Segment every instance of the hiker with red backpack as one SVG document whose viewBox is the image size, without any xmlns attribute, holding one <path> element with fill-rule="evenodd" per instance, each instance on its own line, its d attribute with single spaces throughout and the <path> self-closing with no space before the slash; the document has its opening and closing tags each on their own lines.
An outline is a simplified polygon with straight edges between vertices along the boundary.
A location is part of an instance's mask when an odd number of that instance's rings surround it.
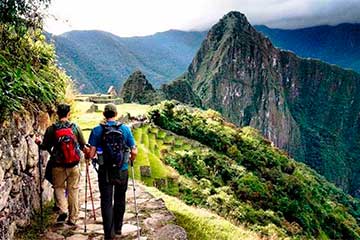
<svg viewBox="0 0 360 240">
<path fill-rule="evenodd" d="M 121 232 L 125 210 L 127 183 L 128 185 L 128 168 L 129 160 L 131 163 L 136 159 L 137 151 L 134 138 L 129 127 L 116 121 L 117 111 L 116 105 L 112 104 L 106 104 L 103 114 L 107 121 L 99 125 L 92 130 L 89 138 L 90 150 L 90 159 L 97 155 L 97 161 L 99 165 L 98 174 L 98 180 L 100 192 L 101 204 L 101 211 L 102 215 L 105 240 L 112 239 L 115 235 L 121 235 Z"/>
<path fill-rule="evenodd" d="M 38 137 L 36 140 L 42 150 L 47 150 L 50 154 L 50 160 L 52 163 L 52 182 L 54 190 L 55 199 L 55 203 L 59 210 L 59 215 L 56 222 L 63 223 L 68 218 L 67 225 L 76 226 L 79 210 L 79 205 L 78 196 L 79 192 L 80 172 L 79 164 L 81 156 L 80 150 L 82 150 L 87 156 L 89 152 L 81 130 L 76 124 L 69 121 L 70 113 L 70 105 L 64 104 L 59 104 L 57 110 L 58 120 L 53 124 L 47 128 L 44 136 L 43 143 Z M 65 195 L 65 189 L 67 192 L 67 199 Z"/>
</svg>

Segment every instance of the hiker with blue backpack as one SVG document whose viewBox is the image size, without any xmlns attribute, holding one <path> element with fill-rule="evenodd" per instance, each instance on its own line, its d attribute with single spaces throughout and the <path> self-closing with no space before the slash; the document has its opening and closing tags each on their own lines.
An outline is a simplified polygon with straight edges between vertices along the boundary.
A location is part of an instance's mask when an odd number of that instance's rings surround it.
<svg viewBox="0 0 360 240">
<path fill-rule="evenodd" d="M 50 159 L 48 164 L 51 163 L 52 182 L 54 190 L 55 199 L 55 203 L 59 210 L 60 211 L 56 222 L 63 223 L 68 217 L 67 224 L 75 227 L 79 211 L 79 202 L 78 197 L 79 193 L 80 171 L 79 163 L 81 156 L 81 149 L 85 155 L 89 155 L 89 150 L 86 145 L 81 129 L 76 124 L 69 121 L 70 115 L 70 105 L 64 104 L 60 104 L 57 108 L 58 119 L 55 123 L 48 127 L 45 133 L 43 141 L 38 137 L 36 142 L 42 150 L 47 150 L 50 154 Z M 65 195 L 65 190 L 67 193 L 67 198 Z"/>
<path fill-rule="evenodd" d="M 137 154 L 137 150 L 133 136 L 129 127 L 116 121 L 117 113 L 116 105 L 112 104 L 106 104 L 103 114 L 106 119 L 106 121 L 92 129 L 89 139 L 90 149 L 89 157 L 94 158 L 97 154 L 97 161 L 99 165 L 98 174 L 98 180 L 100 192 L 101 204 L 101 211 L 102 215 L 105 240 L 113 239 L 115 235 L 121 235 L 122 224 L 125 211 L 126 193 L 128 182 L 128 165 L 130 160 L 131 164 L 135 159 Z"/>
</svg>

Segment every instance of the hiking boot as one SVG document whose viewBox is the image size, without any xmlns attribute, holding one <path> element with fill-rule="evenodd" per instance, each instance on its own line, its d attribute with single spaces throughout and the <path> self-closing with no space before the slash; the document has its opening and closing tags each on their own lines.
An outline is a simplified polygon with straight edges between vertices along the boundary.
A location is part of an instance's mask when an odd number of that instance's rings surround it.
<svg viewBox="0 0 360 240">
<path fill-rule="evenodd" d="M 66 213 L 63 213 L 59 214 L 59 215 L 57 219 L 57 222 L 60 223 L 66 222 L 65 221 L 67 217 L 67 214 Z"/>
<path fill-rule="evenodd" d="M 76 228 L 79 226 L 74 222 L 69 220 L 65 223 L 72 228 Z"/>
</svg>

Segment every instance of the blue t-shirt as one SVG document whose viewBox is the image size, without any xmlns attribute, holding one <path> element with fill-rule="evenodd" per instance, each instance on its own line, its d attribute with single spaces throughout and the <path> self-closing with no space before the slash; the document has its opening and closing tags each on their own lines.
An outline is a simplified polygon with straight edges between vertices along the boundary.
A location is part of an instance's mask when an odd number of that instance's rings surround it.
<svg viewBox="0 0 360 240">
<path fill-rule="evenodd" d="M 103 129 L 101 125 L 99 125 L 92 129 L 92 130 L 88 141 L 91 146 L 96 147 L 96 148 L 101 147 L 101 140 Z M 134 147 L 135 145 L 135 141 L 131 131 L 129 127 L 123 124 L 118 128 L 122 131 L 126 145 L 130 148 Z M 122 170 L 127 170 L 128 168 L 128 161 L 125 161 L 121 169 Z M 116 125 L 117 121 L 109 121 L 108 120 L 107 125 L 111 126 Z"/>
</svg>

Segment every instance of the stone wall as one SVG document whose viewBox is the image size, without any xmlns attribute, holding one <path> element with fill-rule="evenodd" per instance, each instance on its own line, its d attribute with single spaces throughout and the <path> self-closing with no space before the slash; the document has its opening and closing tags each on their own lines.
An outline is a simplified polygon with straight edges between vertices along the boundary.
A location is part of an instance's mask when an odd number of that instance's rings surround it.
<svg viewBox="0 0 360 240">
<path fill-rule="evenodd" d="M 28 224 L 36 209 L 39 209 L 40 200 L 39 193 L 39 187 L 38 148 L 34 141 L 35 136 L 35 132 L 44 132 L 49 119 L 48 114 L 14 114 L 13 118 L 1 124 L 0 133 L 0 240 L 13 239 L 14 234 L 17 227 L 22 227 Z M 47 181 L 42 181 L 43 191 L 43 201 L 49 201 L 52 197 L 52 189 Z M 47 156 L 43 156 L 42 172 L 44 173 Z"/>
</svg>

